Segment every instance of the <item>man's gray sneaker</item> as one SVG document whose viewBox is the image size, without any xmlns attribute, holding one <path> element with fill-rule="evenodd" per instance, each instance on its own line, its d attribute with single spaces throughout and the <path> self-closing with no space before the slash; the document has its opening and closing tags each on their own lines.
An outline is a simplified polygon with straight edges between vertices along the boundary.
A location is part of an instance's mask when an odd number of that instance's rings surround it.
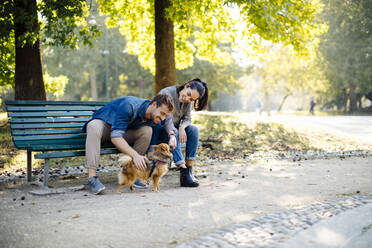
<svg viewBox="0 0 372 248">
<path fill-rule="evenodd" d="M 89 180 L 88 185 L 90 188 L 92 193 L 95 194 L 100 194 L 105 188 L 105 187 L 100 181 L 97 176 L 93 176 L 95 177 L 90 177 Z"/>
<path fill-rule="evenodd" d="M 148 185 L 143 183 L 138 179 L 134 182 L 133 187 L 139 189 L 144 189 L 148 188 Z"/>
</svg>

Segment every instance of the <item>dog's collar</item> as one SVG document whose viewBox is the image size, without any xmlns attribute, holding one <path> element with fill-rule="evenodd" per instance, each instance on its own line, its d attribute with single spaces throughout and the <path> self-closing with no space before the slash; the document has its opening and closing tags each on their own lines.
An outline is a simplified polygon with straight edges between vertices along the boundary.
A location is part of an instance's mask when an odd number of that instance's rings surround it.
<svg viewBox="0 0 372 248">
<path fill-rule="evenodd" d="M 157 163 L 168 164 L 167 161 L 159 160 L 155 160 L 152 162 L 156 164 Z"/>
<path fill-rule="evenodd" d="M 167 162 L 160 160 L 153 160 L 152 163 L 152 167 L 150 171 L 149 177 L 151 177 L 151 176 L 153 172 L 156 167 L 157 163 L 167 164 Z"/>
</svg>

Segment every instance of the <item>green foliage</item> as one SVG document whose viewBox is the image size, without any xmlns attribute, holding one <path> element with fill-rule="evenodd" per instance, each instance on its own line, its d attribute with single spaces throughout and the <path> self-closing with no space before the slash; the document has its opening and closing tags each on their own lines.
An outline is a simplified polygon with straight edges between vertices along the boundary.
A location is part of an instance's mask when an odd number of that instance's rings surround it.
<svg viewBox="0 0 372 248">
<path fill-rule="evenodd" d="M 37 10 L 38 16 L 32 16 L 22 15 L 23 9 L 15 6 L 15 0 L 4 0 L 0 7 L 0 19 L 1 23 L 0 34 L 0 49 L 1 53 L 0 72 L 0 85 L 14 85 L 15 51 L 15 45 L 14 34 L 15 26 L 14 13 L 19 13 L 15 16 L 18 16 L 17 23 L 23 23 L 26 27 L 35 27 L 18 38 L 19 44 L 34 44 L 39 38 L 45 45 L 64 46 L 75 48 L 81 40 L 85 44 L 91 44 L 90 40 L 100 34 L 96 25 L 88 25 L 85 19 L 89 14 L 89 8 L 86 0 L 65 0 L 61 1 L 47 0 L 37 1 Z M 33 25 L 35 21 L 40 25 Z"/>
<path fill-rule="evenodd" d="M 47 93 L 51 94 L 55 97 L 63 96 L 65 87 L 68 82 L 68 78 L 66 76 L 62 75 L 61 75 L 57 77 L 52 77 L 47 73 L 44 74 L 45 89 Z"/>
<path fill-rule="evenodd" d="M 12 29 L 13 25 L 12 20 L 12 12 L 13 1 L 9 0 L 5 0 L 0 6 L 0 24 L 1 22 L 0 29 L 0 85 L 14 85 L 14 67 L 15 63 L 14 50 L 15 52 L 14 43 L 14 32 Z"/>
<path fill-rule="evenodd" d="M 80 100 L 93 100 L 92 90 L 92 77 L 95 77 L 96 83 L 97 100 L 110 100 L 125 95 L 133 95 L 146 98 L 151 98 L 153 93 L 153 77 L 149 71 L 141 67 L 136 56 L 131 55 L 126 52 L 126 43 L 124 37 L 119 33 L 118 28 L 105 29 L 105 16 L 94 15 L 94 19 L 98 27 L 104 31 L 104 35 L 92 40 L 92 47 L 83 46 L 73 50 L 61 47 L 47 47 L 43 48 L 42 56 L 43 62 L 43 70 L 47 72 L 52 76 L 65 75 L 68 79 L 63 96 L 59 96 L 59 99 Z M 106 84 L 106 71 L 108 81 Z M 107 94 L 110 99 L 105 99 Z"/>
<path fill-rule="evenodd" d="M 275 94 L 279 91 L 285 95 L 290 95 L 296 92 L 306 92 L 315 93 L 324 90 L 327 84 L 321 69 L 317 61 L 316 52 L 315 48 L 309 51 L 309 53 L 305 56 L 300 56 L 289 46 L 286 47 L 281 45 L 276 46 L 272 45 L 267 47 L 267 51 L 261 57 L 259 66 L 256 66 L 253 76 L 257 76 L 261 77 L 263 82 L 262 89 L 262 93 L 266 92 L 271 95 Z"/>
<path fill-rule="evenodd" d="M 320 12 L 322 8 L 321 1 L 317 0 L 313 1 L 305 1 L 283 0 L 273 1 L 253 0 L 251 1 L 237 0 L 228 1 L 239 5 L 243 14 L 249 23 L 254 24 L 250 26 L 251 32 L 259 35 L 266 40 L 269 40 L 275 42 L 281 42 L 285 45 L 291 45 L 298 51 L 306 52 L 306 45 L 308 41 L 314 39 L 317 32 L 321 29 L 321 25 L 317 24 L 315 21 L 316 14 Z"/>
<path fill-rule="evenodd" d="M 265 39 L 277 42 L 281 41 L 286 44 L 291 44 L 298 52 L 306 52 L 306 43 L 315 37 L 321 27 L 314 22 L 315 14 L 321 10 L 321 4 L 317 1 L 286 0 L 278 1 L 243 1 L 237 0 L 233 1 L 217 0 L 213 1 L 205 0 L 198 1 L 192 0 L 183 1 L 177 0 L 171 0 L 171 7 L 167 9 L 166 15 L 174 22 L 176 68 L 181 70 L 193 65 L 194 56 L 200 60 L 206 60 L 219 65 L 226 65 L 233 61 L 229 50 L 232 44 L 234 49 L 238 49 L 252 55 L 252 49 L 259 50 L 261 42 Z M 109 15 L 108 25 L 118 25 L 122 34 L 126 36 L 128 43 L 128 53 L 139 55 L 139 61 L 143 67 L 150 69 L 153 74 L 155 69 L 154 15 L 154 2 L 145 0 L 140 1 L 118 0 L 99 0 L 100 10 L 104 13 Z"/>
<path fill-rule="evenodd" d="M 329 102 L 339 106 L 346 106 L 347 96 L 354 90 L 350 88 L 355 88 L 355 93 L 365 93 L 372 92 L 372 32 L 372 0 L 366 0 L 361 1 L 353 0 L 349 1 L 335 0 L 325 1 L 326 5 L 322 18 L 329 25 L 328 32 L 321 37 L 320 48 L 322 63 L 327 78 L 329 82 L 328 88 L 324 91 L 324 97 Z"/>
<path fill-rule="evenodd" d="M 233 94 L 242 88 L 241 84 L 237 80 L 244 75 L 250 73 L 252 68 L 244 68 L 240 67 L 236 64 L 231 64 L 223 66 L 217 65 L 210 62 L 197 59 L 195 59 L 193 66 L 183 70 L 178 71 L 177 77 L 180 82 L 186 82 L 196 77 L 200 78 L 208 83 L 210 94 L 210 101 L 212 102 L 218 100 L 219 95 L 221 92 L 225 92 L 229 94 Z"/>
</svg>

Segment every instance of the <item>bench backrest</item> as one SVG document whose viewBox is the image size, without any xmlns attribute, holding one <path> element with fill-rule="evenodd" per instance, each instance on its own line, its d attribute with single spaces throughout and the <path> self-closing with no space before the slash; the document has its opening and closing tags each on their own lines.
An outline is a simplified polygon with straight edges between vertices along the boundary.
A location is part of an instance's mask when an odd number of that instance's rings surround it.
<svg viewBox="0 0 372 248">
<path fill-rule="evenodd" d="M 35 101 L 29 100 L 25 101 L 15 100 L 5 100 L 6 107 L 10 120 L 10 124 L 12 136 L 15 146 L 19 149 L 23 149 L 35 151 L 68 150 L 76 150 L 85 148 L 85 144 L 86 134 L 82 132 L 82 128 L 86 121 L 90 119 L 94 111 L 108 103 L 94 101 L 90 102 L 74 101 Z M 107 144 L 103 144 L 103 147 L 112 147 L 111 143 Z"/>
</svg>

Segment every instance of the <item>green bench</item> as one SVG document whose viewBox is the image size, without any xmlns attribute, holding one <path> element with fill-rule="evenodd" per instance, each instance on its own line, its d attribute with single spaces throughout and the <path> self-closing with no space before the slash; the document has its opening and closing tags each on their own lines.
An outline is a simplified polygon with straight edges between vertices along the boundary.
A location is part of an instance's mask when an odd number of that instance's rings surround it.
<svg viewBox="0 0 372 248">
<path fill-rule="evenodd" d="M 44 178 L 43 185 L 48 188 L 48 180 L 50 159 L 59 158 L 81 156 L 85 156 L 85 147 L 86 133 L 82 132 L 82 128 L 86 121 L 90 119 L 94 111 L 108 103 L 94 101 L 90 102 L 76 101 L 35 101 L 29 100 L 25 101 L 17 100 L 7 100 L 5 102 L 10 124 L 12 138 L 16 148 L 27 151 L 27 181 L 31 181 L 32 169 L 32 152 L 38 152 L 33 156 L 37 159 L 44 159 Z M 120 153 L 111 142 L 101 144 L 101 154 L 111 154 Z"/>
</svg>

